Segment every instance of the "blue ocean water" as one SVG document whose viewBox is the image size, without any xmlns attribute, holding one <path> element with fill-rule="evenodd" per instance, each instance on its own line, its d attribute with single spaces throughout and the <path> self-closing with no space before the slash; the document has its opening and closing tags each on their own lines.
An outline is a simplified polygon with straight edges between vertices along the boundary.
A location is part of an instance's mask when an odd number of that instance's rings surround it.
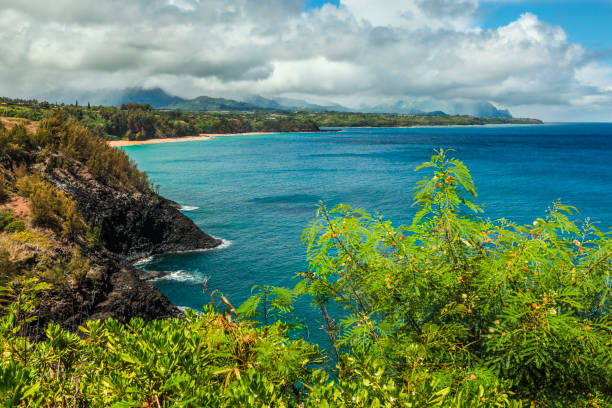
<svg viewBox="0 0 612 408">
<path fill-rule="evenodd" d="M 348 128 L 338 133 L 290 134 L 220 137 L 210 140 L 125 147 L 126 151 L 160 188 L 160 193 L 191 210 L 186 212 L 205 232 L 232 242 L 227 247 L 210 251 L 167 255 L 148 262 L 143 268 L 173 272 L 167 278 L 156 281 L 155 285 L 176 305 L 200 309 L 209 301 L 200 283 L 204 277 L 209 277 L 208 286 L 222 292 L 236 306 L 251 296 L 251 288 L 258 284 L 294 286 L 294 273 L 306 270 L 305 251 L 299 237 L 307 222 L 314 217 L 316 203 L 321 199 L 330 205 L 342 203 L 382 213 L 397 225 L 409 222 L 414 211 L 411 207 L 413 187 L 422 176 L 413 169 L 428 159 L 436 148 L 455 149 L 454 155 L 468 166 L 478 189 L 478 202 L 485 205 L 485 215 L 495 219 L 503 217 L 519 223 L 528 223 L 543 215 L 548 206 L 557 198 L 581 211 L 577 218 L 589 217 L 605 230 L 612 226 L 612 124 L 546 124 L 534 126 L 445 127 L 397 129 Z M 310 322 L 309 339 L 323 344 L 324 339 L 318 314 L 305 303 L 299 305 L 297 312 Z"/>
</svg>

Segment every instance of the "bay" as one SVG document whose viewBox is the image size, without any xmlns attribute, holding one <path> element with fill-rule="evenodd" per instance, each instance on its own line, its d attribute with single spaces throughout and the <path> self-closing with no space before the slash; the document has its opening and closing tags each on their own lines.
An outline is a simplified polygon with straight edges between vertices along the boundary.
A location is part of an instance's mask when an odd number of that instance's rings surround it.
<svg viewBox="0 0 612 408">
<path fill-rule="evenodd" d="M 228 245 L 216 250 L 168 255 L 151 260 L 140 267 L 171 272 L 167 277 L 153 282 L 175 305 L 200 310 L 210 300 L 202 289 L 201 280 L 208 278 L 208 288 L 220 290 L 235 306 L 249 298 L 253 285 L 272 285 L 293 286 L 295 273 L 307 269 L 306 254 L 300 236 L 307 222 L 313 219 L 317 201 L 325 201 L 329 205 L 344 203 L 373 212 L 379 211 L 396 225 L 409 222 L 415 210 L 411 208 L 413 187 L 426 174 L 414 172 L 414 168 L 429 158 L 437 148 L 453 149 L 452 155 L 466 164 L 470 170 L 479 195 L 476 201 L 485 205 L 485 216 L 495 219 L 504 217 L 518 223 L 530 223 L 543 214 L 556 198 L 579 209 L 578 219 L 591 218 L 606 232 L 612 224 L 612 123 L 572 123 L 529 126 L 443 127 L 421 128 L 346 128 L 340 132 L 219 137 L 211 140 L 132 146 L 123 148 L 159 187 L 160 193 L 184 206 L 186 214 L 203 230 L 226 241 Z M 309 322 L 307 336 L 313 341 L 324 344 L 320 316 L 305 302 L 298 305 L 297 313 Z"/>
</svg>

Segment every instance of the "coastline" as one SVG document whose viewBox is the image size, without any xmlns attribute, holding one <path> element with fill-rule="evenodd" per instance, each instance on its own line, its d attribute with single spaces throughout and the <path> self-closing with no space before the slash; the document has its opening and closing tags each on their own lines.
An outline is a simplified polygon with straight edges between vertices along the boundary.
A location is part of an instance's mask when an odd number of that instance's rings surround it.
<svg viewBox="0 0 612 408">
<path fill-rule="evenodd" d="M 207 133 L 196 136 L 189 136 L 169 138 L 164 138 L 140 140 L 116 140 L 108 141 L 108 144 L 112 147 L 117 147 L 152 144 L 180 142 L 204 140 L 210 140 L 215 137 L 232 136 L 260 135 L 265 134 L 274 134 L 280 132 L 247 132 L 245 133 L 212 134 Z"/>
</svg>

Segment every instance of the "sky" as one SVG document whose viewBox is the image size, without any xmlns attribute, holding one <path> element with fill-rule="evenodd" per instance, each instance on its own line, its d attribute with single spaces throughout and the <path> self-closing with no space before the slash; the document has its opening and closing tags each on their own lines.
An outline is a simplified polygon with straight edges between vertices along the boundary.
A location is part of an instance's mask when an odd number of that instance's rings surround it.
<svg viewBox="0 0 612 408">
<path fill-rule="evenodd" d="M 71 100 L 75 96 L 131 87 L 160 87 L 173 94 L 188 98 L 203 95 L 237 98 L 255 94 L 299 98 L 315 103 L 338 103 L 353 108 L 403 101 L 490 102 L 501 108 L 509 108 L 514 116 L 535 117 L 548 121 L 612 121 L 612 23 L 612 0 L 553 1 L 489 0 L 102 0 L 0 0 L 0 96 Z"/>
</svg>

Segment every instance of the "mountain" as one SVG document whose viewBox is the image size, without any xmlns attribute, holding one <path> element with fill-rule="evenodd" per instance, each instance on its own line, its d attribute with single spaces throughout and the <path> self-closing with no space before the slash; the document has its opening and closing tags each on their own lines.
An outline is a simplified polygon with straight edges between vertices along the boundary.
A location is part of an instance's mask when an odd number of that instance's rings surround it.
<svg viewBox="0 0 612 408">
<path fill-rule="evenodd" d="M 69 104 L 73 104 L 77 99 L 82 106 L 88 103 L 93 105 L 114 106 L 118 107 L 123 103 L 132 103 L 149 104 L 156 108 L 164 107 L 185 100 L 182 98 L 171 95 L 159 87 L 148 89 L 137 87 L 133 87 L 119 90 L 105 90 L 81 92 L 77 95 L 73 93 L 68 92 L 58 95 L 42 95 L 41 100 L 55 101 Z"/>
<path fill-rule="evenodd" d="M 222 98 L 216 98 L 205 96 L 201 96 L 189 100 L 178 98 L 179 100 L 164 106 L 155 106 L 153 107 L 174 110 L 210 111 L 240 111 L 263 110 L 268 110 L 271 108 L 261 107 L 248 103 Z"/>
<path fill-rule="evenodd" d="M 303 100 L 290 98 L 278 97 L 264 97 L 260 95 L 251 95 L 240 99 L 243 101 L 262 108 L 279 110 L 300 111 L 325 111 L 346 112 L 351 111 L 350 109 L 338 104 L 323 105 L 313 104 Z"/>
<path fill-rule="evenodd" d="M 281 104 L 275 100 L 264 97 L 260 95 L 252 95 L 241 99 L 246 103 L 257 106 L 261 108 L 277 110 L 291 110 Z"/>
<path fill-rule="evenodd" d="M 499 109 L 489 102 L 459 102 L 431 100 L 421 101 L 415 101 L 399 100 L 394 102 L 372 106 L 362 106 L 359 111 L 370 113 L 381 113 L 414 114 L 418 115 L 427 114 L 432 114 L 438 112 L 444 113 L 450 115 L 464 115 L 480 117 L 507 118 L 513 118 L 508 109 Z"/>
<path fill-rule="evenodd" d="M 162 89 L 158 87 L 150 89 L 136 88 L 129 88 L 119 92 L 113 104 L 111 105 L 119 106 L 123 103 L 130 103 L 149 104 L 155 108 L 165 107 L 185 101 L 184 99 L 176 96 L 172 96 Z"/>
<path fill-rule="evenodd" d="M 111 90 L 82 93 L 75 98 L 74 95 L 60 97 L 50 96 L 44 99 L 52 101 L 57 100 L 72 104 L 76 98 L 82 104 L 89 102 L 95 105 L 104 105 L 119 106 L 123 103 L 134 103 L 149 104 L 157 109 L 205 111 L 248 111 L 267 110 L 352 112 L 375 113 L 407 114 L 436 116 L 447 115 L 464 115 L 480 117 L 505 118 L 513 118 L 508 109 L 499 109 L 489 102 L 457 102 L 437 100 L 399 100 L 394 102 L 370 106 L 366 105 L 353 109 L 334 103 L 324 105 L 314 104 L 304 100 L 281 97 L 266 97 L 259 95 L 250 95 L 234 99 L 218 98 L 207 96 L 200 96 L 192 99 L 188 99 L 172 95 L 159 87 L 147 89 L 139 87 L 133 87 L 120 90 Z"/>
</svg>

